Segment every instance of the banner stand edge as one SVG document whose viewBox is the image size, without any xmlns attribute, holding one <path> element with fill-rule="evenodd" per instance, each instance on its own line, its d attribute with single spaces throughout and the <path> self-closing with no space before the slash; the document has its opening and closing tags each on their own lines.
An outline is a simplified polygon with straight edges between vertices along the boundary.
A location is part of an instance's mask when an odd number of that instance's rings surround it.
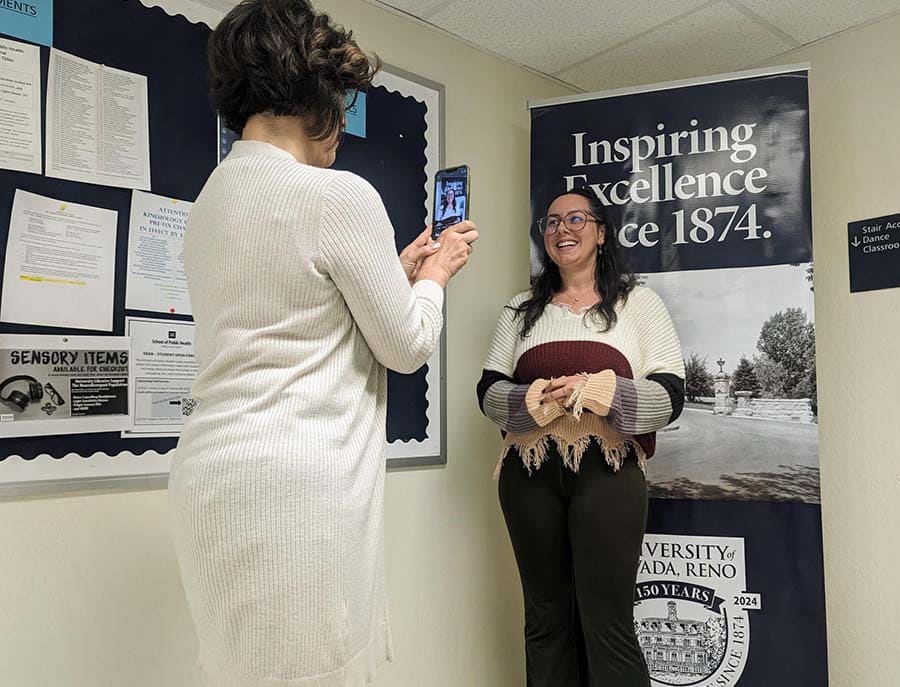
<svg viewBox="0 0 900 687">
<path fill-rule="evenodd" d="M 686 79 L 661 82 L 588 93 L 545 99 L 535 101 L 527 100 L 527 110 L 551 106 L 596 100 L 635 94 L 689 87 L 693 86 L 767 76 L 771 76 L 803 71 L 808 72 L 811 68 L 811 62 L 785 65 L 718 74 L 714 74 Z"/>
</svg>

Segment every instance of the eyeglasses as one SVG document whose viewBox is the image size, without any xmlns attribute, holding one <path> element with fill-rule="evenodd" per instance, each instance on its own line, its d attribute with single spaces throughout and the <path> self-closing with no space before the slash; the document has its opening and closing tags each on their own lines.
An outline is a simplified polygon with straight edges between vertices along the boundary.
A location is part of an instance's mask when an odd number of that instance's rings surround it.
<svg viewBox="0 0 900 687">
<path fill-rule="evenodd" d="M 569 211 L 565 216 L 551 215 L 539 219 L 537 223 L 539 231 L 543 235 L 551 235 L 557 232 L 562 224 L 569 228 L 572 232 L 581 232 L 589 222 L 597 222 L 598 220 L 584 211 Z"/>
</svg>

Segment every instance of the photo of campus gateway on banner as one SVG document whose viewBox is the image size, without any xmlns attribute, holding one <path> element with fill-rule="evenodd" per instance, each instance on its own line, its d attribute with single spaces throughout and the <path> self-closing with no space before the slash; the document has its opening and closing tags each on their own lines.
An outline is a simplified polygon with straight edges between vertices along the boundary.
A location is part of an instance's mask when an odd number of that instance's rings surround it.
<svg viewBox="0 0 900 687">
<path fill-rule="evenodd" d="M 673 319 L 685 355 L 685 409 L 658 437 L 657 450 L 647 469 L 651 506 L 636 587 L 635 627 L 654 685 L 824 687 L 827 683 L 819 476 L 807 74 L 801 69 L 752 72 L 532 104 L 532 277 L 540 268 L 544 243 L 536 225 L 555 195 L 576 188 L 590 189 L 607 208 L 616 239 L 624 248 L 638 283 L 659 293 Z M 789 644 L 793 663 L 787 666 L 782 657 Z"/>
<path fill-rule="evenodd" d="M 686 360 L 686 407 L 677 422 L 659 434 L 658 451 L 665 459 L 649 463 L 650 495 L 663 498 L 819 501 L 818 438 L 812 264 L 640 275 L 639 280 L 663 295 L 679 333 Z"/>
</svg>

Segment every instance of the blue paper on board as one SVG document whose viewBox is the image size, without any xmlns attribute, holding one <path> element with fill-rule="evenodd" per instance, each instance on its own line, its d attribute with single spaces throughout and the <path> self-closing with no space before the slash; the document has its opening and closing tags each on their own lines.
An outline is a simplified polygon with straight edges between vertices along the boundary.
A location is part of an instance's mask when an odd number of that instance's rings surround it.
<svg viewBox="0 0 900 687">
<path fill-rule="evenodd" d="M 367 98 L 365 92 L 354 92 L 347 95 L 347 108 L 345 112 L 346 118 L 346 133 L 362 138 L 366 138 L 366 120 Z"/>
<path fill-rule="evenodd" d="M 16 1 L 0 2 L 0 33 L 45 46 L 53 46 L 53 0 L 38 0 Z"/>
</svg>

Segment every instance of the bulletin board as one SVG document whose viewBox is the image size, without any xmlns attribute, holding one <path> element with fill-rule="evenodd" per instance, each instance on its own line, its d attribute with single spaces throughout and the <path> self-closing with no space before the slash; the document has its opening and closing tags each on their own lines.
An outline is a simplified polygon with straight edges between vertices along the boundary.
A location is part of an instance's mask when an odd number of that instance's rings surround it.
<svg viewBox="0 0 900 687">
<path fill-rule="evenodd" d="M 151 193 L 189 203 L 194 201 L 221 154 L 222 139 L 218 119 L 209 102 L 206 78 L 206 45 L 211 28 L 133 0 L 55 0 L 53 23 L 53 48 L 94 63 L 147 77 Z M 397 251 L 418 235 L 430 218 L 431 194 L 430 183 L 443 161 L 443 86 L 387 65 L 366 96 L 365 136 L 346 135 L 334 166 L 360 174 L 379 190 L 396 231 Z M 178 434 L 102 431 L 14 436 L 9 424 L 0 421 L 0 490 L 13 491 L 124 481 L 158 487 L 166 478 Z M 0 321 L 0 333 L 8 342 L 18 336 L 41 335 L 57 349 L 78 348 L 81 342 L 132 333 L 129 324 L 146 321 L 166 324 L 172 335 L 192 328 L 190 315 L 126 309 L 132 189 L 49 177 L 45 160 L 43 175 L 0 169 L 0 271 L 6 264 L 14 199 L 17 192 L 116 212 L 115 271 L 111 329 L 88 329 Z M 387 455 L 389 468 L 444 464 L 445 460 L 444 341 L 427 365 L 412 375 L 389 374 L 388 388 Z M 41 125 L 46 159 L 47 93 L 51 48 L 40 45 Z M 28 394 L 28 382 L 11 385 Z M 24 39 L 0 33 L 1 38 L 27 43 Z M 6 403 L 0 410 L 7 418 L 12 411 Z"/>
</svg>

